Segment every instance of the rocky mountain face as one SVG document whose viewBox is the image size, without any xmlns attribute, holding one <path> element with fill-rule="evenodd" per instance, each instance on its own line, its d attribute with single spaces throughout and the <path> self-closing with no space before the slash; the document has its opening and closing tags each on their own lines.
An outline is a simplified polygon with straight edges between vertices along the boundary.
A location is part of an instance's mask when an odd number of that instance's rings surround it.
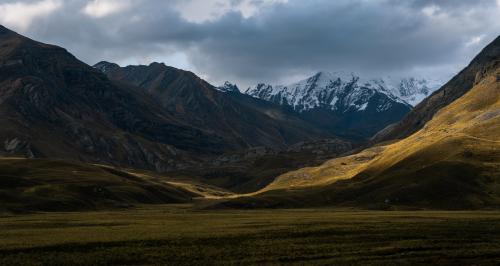
<svg viewBox="0 0 500 266">
<path fill-rule="evenodd" d="M 222 86 L 216 87 L 216 89 L 222 92 L 231 93 L 240 93 L 240 91 L 237 85 L 233 84 L 228 81 L 226 81 Z"/>
<path fill-rule="evenodd" d="M 500 46 L 500 37 L 497 38 L 480 52 L 471 62 L 468 66 L 444 85 L 420 103 L 403 119 L 397 123 L 386 128 L 377 134 L 373 139 L 374 143 L 383 141 L 403 138 L 408 136 L 420 129 L 441 109 L 460 97 L 470 90 L 484 75 L 484 74 L 498 66 L 499 62 Z"/>
<path fill-rule="evenodd" d="M 309 141 L 332 136 L 334 135 L 306 121 L 293 111 L 275 104 L 238 93 L 225 93 L 190 72 L 171 67 L 158 63 L 148 65 L 120 67 L 116 64 L 105 62 L 100 62 L 93 67 L 102 71 L 111 79 L 122 84 L 129 84 L 139 88 L 157 100 L 170 115 L 193 126 L 221 136 L 224 141 L 236 149 L 242 149 L 260 146 L 282 149 L 291 144 L 302 141 Z M 237 87 L 227 82 L 224 87 L 225 91 L 238 92 Z"/>
<path fill-rule="evenodd" d="M 186 166 L 186 162 L 196 163 L 190 154 L 218 154 L 231 147 L 218 135 L 192 126 L 165 111 L 163 107 L 148 96 L 135 89 L 112 82 L 101 72 L 81 62 L 62 48 L 33 41 L 0 26 L 0 138 L 2 145 L 0 152 L 17 156 L 63 158 L 67 159 L 153 169 L 160 171 Z"/>
<path fill-rule="evenodd" d="M 387 88 L 382 80 L 370 80 L 366 81 L 355 75 L 340 72 L 334 73 L 320 72 L 311 77 L 288 86 L 274 86 L 262 84 L 247 89 L 244 93 L 254 97 L 289 107 L 301 114 L 304 119 L 343 136 L 354 138 L 368 138 L 386 126 L 399 120 L 411 110 L 411 105 L 395 95 Z"/>
</svg>

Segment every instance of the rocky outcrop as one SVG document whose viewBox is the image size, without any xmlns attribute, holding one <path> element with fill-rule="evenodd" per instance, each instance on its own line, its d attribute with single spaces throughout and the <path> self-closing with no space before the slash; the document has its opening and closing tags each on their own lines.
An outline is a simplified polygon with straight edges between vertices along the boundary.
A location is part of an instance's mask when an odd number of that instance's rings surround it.
<svg viewBox="0 0 500 266">
<path fill-rule="evenodd" d="M 4 142 L 4 150 L 6 154 L 19 155 L 21 155 L 27 158 L 35 158 L 36 156 L 34 151 L 32 150 L 31 145 L 29 141 L 21 140 L 17 138 L 14 138 L 10 139 L 6 139 Z"/>
<path fill-rule="evenodd" d="M 238 86 L 228 81 L 226 81 L 222 86 L 216 87 L 216 89 L 222 92 L 229 93 L 240 93 Z"/>
</svg>

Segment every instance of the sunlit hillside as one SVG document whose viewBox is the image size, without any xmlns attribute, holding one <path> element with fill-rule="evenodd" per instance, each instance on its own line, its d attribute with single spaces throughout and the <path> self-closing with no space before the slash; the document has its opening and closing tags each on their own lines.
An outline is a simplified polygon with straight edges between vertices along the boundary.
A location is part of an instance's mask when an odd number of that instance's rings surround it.
<svg viewBox="0 0 500 266">
<path fill-rule="evenodd" d="M 253 206 L 262 200 L 264 205 L 274 205 L 275 201 L 283 199 L 280 205 L 315 205 L 328 203 L 344 205 L 355 203 L 366 206 L 405 205 L 428 207 L 457 208 L 461 207 L 470 208 L 500 205 L 500 69 L 496 68 L 482 79 L 466 94 L 438 112 L 432 120 L 427 123 L 423 129 L 405 139 L 389 145 L 373 147 L 354 155 L 331 160 L 318 167 L 306 168 L 285 174 L 281 176 L 255 196 Z M 243 198 L 238 200 L 244 202 L 251 198 Z"/>
</svg>

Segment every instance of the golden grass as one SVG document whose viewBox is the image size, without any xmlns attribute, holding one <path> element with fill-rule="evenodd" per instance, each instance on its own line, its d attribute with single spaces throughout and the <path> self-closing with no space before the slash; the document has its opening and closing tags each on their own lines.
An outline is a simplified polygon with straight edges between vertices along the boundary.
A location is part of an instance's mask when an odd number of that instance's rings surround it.
<svg viewBox="0 0 500 266">
<path fill-rule="evenodd" d="M 348 179 L 365 169 L 369 164 L 385 147 L 372 147 L 374 148 L 367 149 L 357 154 L 328 161 L 319 167 L 308 167 L 287 173 L 280 176 L 273 182 L 259 192 L 262 192 L 279 189 L 294 189 L 313 186 L 322 186 L 330 184 L 340 180 Z"/>
</svg>

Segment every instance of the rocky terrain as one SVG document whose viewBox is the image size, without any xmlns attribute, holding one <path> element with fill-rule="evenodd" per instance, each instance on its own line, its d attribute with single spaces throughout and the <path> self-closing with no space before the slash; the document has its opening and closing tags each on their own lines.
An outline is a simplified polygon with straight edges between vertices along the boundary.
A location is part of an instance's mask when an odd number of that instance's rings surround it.
<svg viewBox="0 0 500 266">
<path fill-rule="evenodd" d="M 227 81 L 221 86 L 215 88 L 221 92 L 230 93 L 240 93 L 240 90 L 236 84 L 232 84 L 231 82 Z"/>
</svg>

